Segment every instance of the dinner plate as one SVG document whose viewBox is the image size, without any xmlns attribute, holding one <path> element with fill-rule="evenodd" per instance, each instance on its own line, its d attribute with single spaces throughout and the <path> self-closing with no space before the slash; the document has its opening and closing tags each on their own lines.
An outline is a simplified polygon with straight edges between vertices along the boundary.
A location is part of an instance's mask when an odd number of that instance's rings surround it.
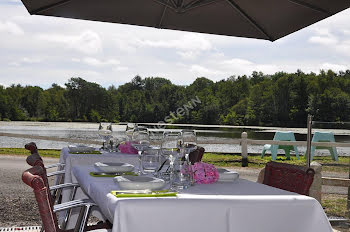
<svg viewBox="0 0 350 232">
<path fill-rule="evenodd" d="M 102 172 L 129 172 L 133 171 L 134 167 L 134 166 L 128 163 L 112 163 L 98 162 L 94 164 L 94 165 L 96 169 Z"/>
<path fill-rule="evenodd" d="M 93 147 L 82 145 L 69 145 L 68 148 L 70 152 L 91 152 L 95 150 L 95 148 Z"/>
<path fill-rule="evenodd" d="M 222 168 L 217 168 L 217 170 L 219 173 L 219 177 L 218 181 L 221 182 L 232 182 L 239 178 L 239 173 L 234 171 L 232 171 Z"/>
<path fill-rule="evenodd" d="M 133 176 L 125 175 L 123 176 L 118 176 L 114 178 L 114 181 L 119 184 L 120 189 L 125 190 L 143 190 L 147 189 L 152 190 L 157 190 L 161 189 L 165 186 L 166 182 L 162 179 L 157 178 L 153 177 L 143 176 Z"/>
</svg>

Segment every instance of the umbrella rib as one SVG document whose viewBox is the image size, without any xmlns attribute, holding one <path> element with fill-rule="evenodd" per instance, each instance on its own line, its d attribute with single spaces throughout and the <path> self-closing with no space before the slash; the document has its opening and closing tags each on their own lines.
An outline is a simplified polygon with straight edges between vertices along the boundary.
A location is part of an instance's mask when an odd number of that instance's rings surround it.
<svg viewBox="0 0 350 232">
<path fill-rule="evenodd" d="M 332 15 L 332 13 L 328 11 L 317 6 L 313 5 L 309 3 L 304 2 L 299 0 L 287 0 L 290 2 L 304 7 L 312 9 L 312 10 L 326 14 L 330 16 Z"/>
<path fill-rule="evenodd" d="M 242 9 L 232 0 L 226 0 L 229 4 L 243 16 L 247 21 L 259 31 L 267 37 L 270 41 L 274 41 L 275 39 L 266 32 L 257 22 L 253 19 Z"/>
<path fill-rule="evenodd" d="M 159 22 L 158 27 L 158 28 L 162 28 L 162 24 L 164 16 L 165 16 L 165 12 L 167 8 L 166 4 L 164 7 L 163 13 L 162 11 L 162 15 Z"/>
<path fill-rule="evenodd" d="M 160 4 L 166 6 L 164 7 L 168 7 L 176 11 L 176 8 L 167 1 L 166 2 L 163 0 L 152 0 Z"/>
<path fill-rule="evenodd" d="M 196 8 L 199 7 L 205 6 L 219 1 L 224 1 L 222 0 L 206 0 L 208 1 L 202 0 L 197 0 L 199 1 L 195 1 L 188 4 L 183 7 L 183 12 L 187 12 L 188 11 Z"/>
<path fill-rule="evenodd" d="M 71 1 L 73 0 L 61 0 L 63 1 L 59 1 L 59 2 L 47 5 L 48 6 L 41 7 L 35 10 L 28 12 L 32 15 L 33 14 L 39 14 L 44 11 L 60 6 L 66 4 Z"/>
</svg>

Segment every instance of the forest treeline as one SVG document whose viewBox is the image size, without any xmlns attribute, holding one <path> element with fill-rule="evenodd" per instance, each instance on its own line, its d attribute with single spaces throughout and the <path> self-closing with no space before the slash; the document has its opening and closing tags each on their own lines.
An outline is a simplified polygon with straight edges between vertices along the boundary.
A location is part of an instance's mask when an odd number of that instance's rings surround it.
<svg viewBox="0 0 350 232">
<path fill-rule="evenodd" d="M 249 76 L 233 76 L 227 79 L 215 82 L 204 77 L 198 78 L 191 84 L 187 86 L 176 85 L 164 78 L 156 77 L 143 78 L 136 76 L 129 82 L 118 87 L 112 86 L 105 88 L 96 83 L 89 82 L 79 77 L 69 79 L 64 88 L 54 83 L 49 89 L 43 89 L 37 86 L 23 86 L 14 84 L 6 88 L 0 85 L 0 120 L 74 121 L 95 122 L 101 121 L 156 122 L 163 121 L 177 123 L 212 124 L 244 125 L 287 126 L 294 127 L 305 126 L 308 113 L 314 115 L 314 120 L 325 121 L 350 121 L 350 70 L 337 73 L 330 71 L 322 71 L 318 74 L 299 71 L 292 73 L 279 72 L 272 75 L 266 75 L 260 72 L 254 72 Z M 195 100 L 195 104 L 190 108 L 183 108 Z"/>
</svg>

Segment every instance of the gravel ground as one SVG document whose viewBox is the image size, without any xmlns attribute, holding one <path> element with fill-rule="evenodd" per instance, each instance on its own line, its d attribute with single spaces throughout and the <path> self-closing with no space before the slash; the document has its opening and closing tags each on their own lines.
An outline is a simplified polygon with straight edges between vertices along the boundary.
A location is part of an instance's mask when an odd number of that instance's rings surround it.
<svg viewBox="0 0 350 232">
<path fill-rule="evenodd" d="M 36 202 L 31 188 L 22 182 L 21 177 L 22 172 L 31 167 L 25 163 L 25 156 L 9 156 L 1 155 L 0 158 L 0 227 L 29 226 L 41 225 L 40 219 Z M 235 167 L 234 169 L 240 173 L 240 177 L 253 181 L 256 181 L 260 170 L 251 168 L 239 168 Z M 335 192 L 340 194 L 344 194 L 345 188 L 337 188 L 329 186 L 323 186 L 322 192 L 325 193 Z M 44 158 L 44 163 L 47 165 L 57 163 L 59 159 L 49 158 Z M 327 173 L 327 176 L 332 176 L 332 173 Z"/>
<path fill-rule="evenodd" d="M 22 172 L 31 167 L 24 162 L 26 157 L 20 156 L 5 156 L 1 155 L 0 160 L 0 227 L 23 226 L 41 225 L 36 202 L 31 188 L 22 182 L 21 177 Z M 47 158 L 43 161 L 47 164 L 57 163 L 58 159 Z"/>
</svg>

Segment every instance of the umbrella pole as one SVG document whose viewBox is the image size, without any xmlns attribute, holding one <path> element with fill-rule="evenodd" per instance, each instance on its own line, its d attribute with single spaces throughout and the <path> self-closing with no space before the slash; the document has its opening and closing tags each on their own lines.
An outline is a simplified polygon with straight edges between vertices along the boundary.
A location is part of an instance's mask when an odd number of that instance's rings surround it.
<svg viewBox="0 0 350 232">
<path fill-rule="evenodd" d="M 311 159 L 311 144 L 312 128 L 312 115 L 308 115 L 307 120 L 307 142 L 306 157 L 307 165 L 308 169 L 310 167 Z"/>
</svg>

